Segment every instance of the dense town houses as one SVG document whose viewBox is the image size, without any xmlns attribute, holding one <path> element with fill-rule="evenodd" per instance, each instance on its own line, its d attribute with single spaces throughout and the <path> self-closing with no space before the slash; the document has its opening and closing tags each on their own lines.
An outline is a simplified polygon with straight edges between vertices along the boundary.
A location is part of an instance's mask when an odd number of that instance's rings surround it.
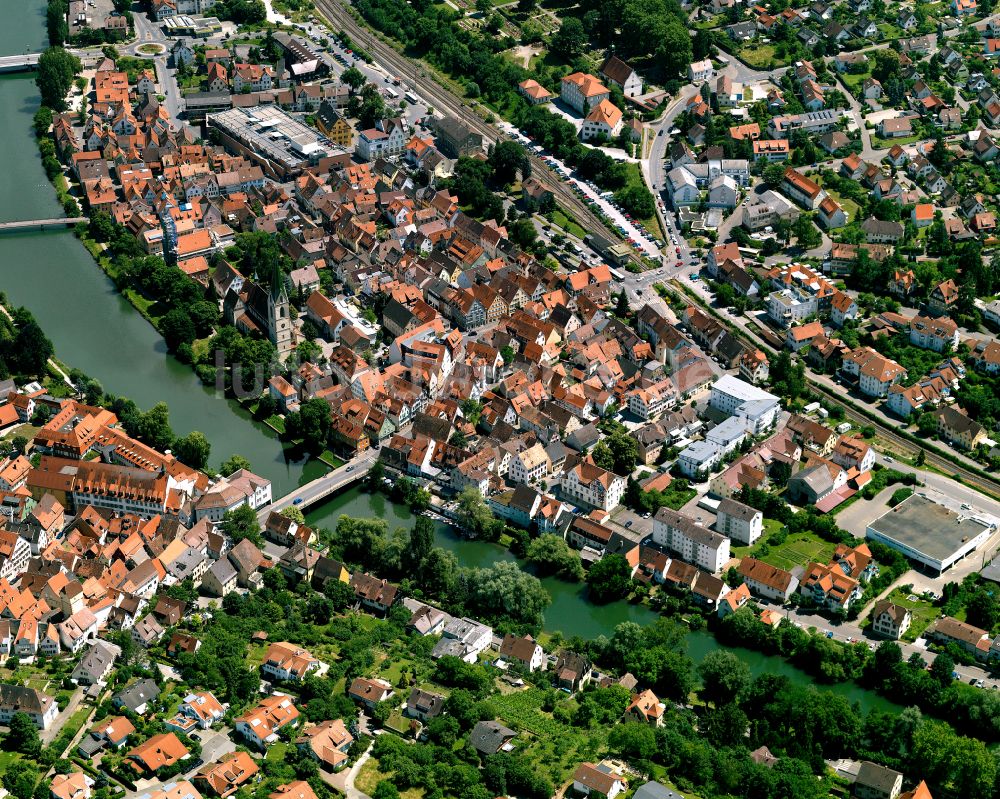
<svg viewBox="0 0 1000 799">
<path fill-rule="evenodd" d="M 782 10 L 713 1 L 708 9 L 685 8 L 691 31 L 719 28 L 674 70 L 690 84 L 661 91 L 627 48 L 510 85 L 513 99 L 568 124 L 575 155 L 562 168 L 542 143 L 529 145 L 553 174 L 525 158 L 501 190 L 502 140 L 414 95 L 417 77 L 381 75 L 361 92 L 343 67 L 368 61 L 339 42 L 320 43 L 289 26 L 245 44 L 216 36 L 212 0 L 154 0 L 149 17 L 173 35 L 169 55 L 179 77 L 104 55 L 86 68 L 86 101 L 52 119 L 51 143 L 101 245 L 144 264 L 115 265 L 133 295 L 169 307 L 168 345 L 207 382 L 209 371 L 273 429 L 338 466 L 317 482 L 389 494 L 460 535 L 498 540 L 543 572 L 544 546 L 568 562 L 563 577 L 664 612 L 777 641 L 816 616 L 851 622 L 868 610 L 868 636 L 909 645 L 922 598 L 903 590 L 900 561 L 944 572 L 986 542 L 996 523 L 975 503 L 918 495 L 881 454 L 887 429 L 902 424 L 913 446 L 932 438 L 983 464 L 998 457 L 989 397 L 1000 368 L 1000 346 L 990 332 L 1000 313 L 981 253 L 995 246 L 996 196 L 981 173 L 996 158 L 1000 103 L 983 60 L 1000 53 L 995 23 L 961 0 L 933 37 L 926 8 L 882 10 L 866 0 Z M 589 691 L 617 686 L 625 709 L 600 723 L 673 728 L 689 696 L 625 651 L 608 667 L 605 652 L 566 637 L 553 647 L 537 623 L 478 614 L 449 595 L 478 575 L 429 585 L 430 562 L 397 553 L 420 533 L 391 539 L 383 562 L 301 516 L 316 496 L 275 497 L 270 480 L 242 467 L 218 476 L 177 446 L 168 449 L 117 405 L 16 377 L 0 390 L 0 429 L 30 432 L 0 462 L 0 653 L 27 667 L 65 658 L 63 689 L 0 683 L 0 724 L 22 713 L 43 732 L 63 725 L 66 703 L 112 701 L 74 748 L 85 761 L 115 750 L 146 799 L 196 799 L 264 792 L 271 799 L 324 799 L 329 789 L 307 773 L 353 769 L 374 735 L 368 762 L 388 774 L 394 733 L 411 749 L 464 738 L 483 779 L 511 769 L 489 794 L 518 793 L 512 766 L 530 746 L 514 712 L 488 714 L 489 700 L 549 686 L 571 695 L 580 716 L 595 712 Z M 557 183 L 567 177 L 580 197 L 602 150 L 632 153 L 617 165 L 653 182 L 632 160 L 662 160 L 650 214 L 664 240 L 627 243 L 577 229 Z M 628 756 L 598 761 L 604 750 L 562 764 L 560 791 L 613 798 L 635 786 L 638 799 L 676 796 L 665 785 L 640 785 Z M 968 668 L 1000 659 L 997 630 L 937 614 L 921 635 L 932 648 Z M 844 765 L 856 797 L 931 797 L 920 777 L 867 761 Z M 246 642 L 201 635 L 245 607 L 281 601 L 286 617 L 263 620 Z M 455 733 L 457 685 L 483 672 L 482 713 Z M 840 506 L 858 509 L 884 489 L 884 514 L 848 535 L 833 522 Z M 721 36 L 734 51 L 779 41 L 767 74 L 719 52 Z M 89 767 L 52 780 L 54 799 L 90 799 Z M 771 739 L 748 757 L 762 771 L 788 758 Z M 184 121 L 173 117 L 162 77 L 183 82 Z M 587 204 L 615 216 L 627 192 L 596 192 Z M 689 728 L 708 735 L 709 678 Z M 209 739 L 241 746 L 206 758 Z M 271 771 L 293 763 L 299 780 L 273 779 Z M 506 119 L 504 132 L 513 142 L 530 141 Z M 354 639 L 374 642 L 363 658 L 350 650 Z M 560 695 L 545 722 L 564 723 Z M 147 664 L 173 669 L 165 687 Z M 546 34 L 554 56 L 567 31 Z M 392 638 L 405 624 L 410 654 Z M 78 29 L 91 12 L 70 8 Z"/>
</svg>

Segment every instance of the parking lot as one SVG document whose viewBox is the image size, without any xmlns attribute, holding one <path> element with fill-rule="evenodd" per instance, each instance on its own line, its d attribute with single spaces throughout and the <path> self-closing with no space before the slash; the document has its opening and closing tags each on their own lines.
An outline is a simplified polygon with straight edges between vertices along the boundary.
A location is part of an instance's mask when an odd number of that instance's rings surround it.
<svg viewBox="0 0 1000 799">
<path fill-rule="evenodd" d="M 623 211 L 616 206 L 610 192 L 603 192 L 593 183 L 574 177 L 570 168 L 560 160 L 546 153 L 540 145 L 535 144 L 514 125 L 502 122 L 499 126 L 506 133 L 518 142 L 532 150 L 558 177 L 566 182 L 583 200 L 606 216 L 632 247 L 641 255 L 652 258 L 659 258 L 660 252 L 656 243 L 657 239 Z"/>
</svg>

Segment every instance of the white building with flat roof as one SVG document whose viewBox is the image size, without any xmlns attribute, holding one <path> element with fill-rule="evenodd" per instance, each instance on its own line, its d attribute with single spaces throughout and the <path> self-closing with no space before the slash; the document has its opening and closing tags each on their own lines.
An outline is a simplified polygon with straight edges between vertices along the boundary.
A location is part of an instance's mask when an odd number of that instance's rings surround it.
<svg viewBox="0 0 1000 799">
<path fill-rule="evenodd" d="M 724 375 L 711 387 L 710 406 L 725 414 L 742 418 L 747 423 L 747 427 L 755 436 L 773 425 L 779 406 L 779 398 L 771 393 L 731 375 Z"/>
</svg>

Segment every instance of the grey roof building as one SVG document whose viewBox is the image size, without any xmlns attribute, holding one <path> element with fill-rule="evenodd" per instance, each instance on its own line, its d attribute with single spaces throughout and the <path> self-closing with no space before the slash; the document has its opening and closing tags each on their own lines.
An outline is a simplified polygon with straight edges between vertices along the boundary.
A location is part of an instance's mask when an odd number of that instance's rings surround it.
<svg viewBox="0 0 1000 799">
<path fill-rule="evenodd" d="M 470 742 L 477 751 L 488 755 L 495 754 L 503 748 L 516 736 L 516 732 L 495 721 L 481 721 L 475 726 L 470 734 Z"/>
<path fill-rule="evenodd" d="M 117 708 L 126 709 L 138 714 L 144 713 L 149 703 L 157 699 L 161 691 L 153 680 L 148 678 L 139 681 L 115 695 L 112 699 L 113 703 Z"/>
<path fill-rule="evenodd" d="M 93 685 L 104 680 L 113 667 L 114 663 L 121 653 L 120 647 L 105 641 L 95 641 L 77 665 L 70 677 L 80 685 Z"/>
</svg>

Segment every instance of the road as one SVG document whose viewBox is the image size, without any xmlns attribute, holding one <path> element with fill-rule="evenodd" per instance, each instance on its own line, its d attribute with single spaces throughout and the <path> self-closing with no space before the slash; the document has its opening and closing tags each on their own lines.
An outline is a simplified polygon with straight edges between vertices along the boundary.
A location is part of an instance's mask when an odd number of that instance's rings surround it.
<svg viewBox="0 0 1000 799">
<path fill-rule="evenodd" d="M 258 518 L 263 522 L 271 511 L 279 511 L 294 505 L 306 508 L 343 486 L 362 478 L 378 457 L 378 450 L 370 449 L 342 466 L 298 488 L 258 511 Z"/>
<path fill-rule="evenodd" d="M 942 451 L 949 451 L 951 458 L 947 458 L 899 434 L 900 423 L 865 398 L 854 398 L 847 388 L 826 376 L 807 369 L 807 383 L 830 403 L 843 407 L 847 420 L 862 426 L 867 425 L 875 428 L 880 438 L 902 456 L 909 457 L 923 451 L 928 465 L 948 475 L 958 475 L 963 483 L 990 497 L 1000 498 L 1000 479 L 991 475 L 983 476 L 972 469 L 978 468 L 969 458 L 955 450 L 946 450 L 946 445 L 938 445 Z M 759 335 L 757 327 L 742 315 L 736 315 L 729 309 L 711 307 L 713 311 L 732 329 L 773 357 L 776 350 Z M 674 275 L 676 290 L 682 285 L 695 293 L 706 306 L 713 306 L 713 295 L 702 282 L 679 281 L 680 275 Z"/>
<path fill-rule="evenodd" d="M 342 30 L 371 54 L 374 59 L 410 84 L 416 94 L 427 99 L 435 110 L 442 111 L 461 121 L 484 137 L 484 143 L 493 143 L 500 139 L 501 134 L 496 127 L 486 122 L 462 99 L 443 86 L 418 62 L 408 58 L 383 41 L 355 19 L 342 0 L 316 0 L 317 11 L 330 23 L 332 30 Z M 555 180 L 551 187 L 560 205 L 570 213 L 586 229 L 595 231 L 607 229 L 615 240 L 621 238 L 618 232 L 609 229 L 563 181 Z M 544 174 L 546 165 L 534 155 L 529 155 L 534 174 Z"/>
<path fill-rule="evenodd" d="M 73 693 L 66 707 L 57 716 L 48 729 L 40 731 L 39 737 L 44 745 L 49 745 L 57 738 L 63 727 L 78 709 L 84 698 L 84 688 L 77 688 Z"/>
<path fill-rule="evenodd" d="M 352 767 L 333 774 L 321 769 L 320 776 L 325 782 L 350 799 L 369 799 L 368 795 L 355 788 L 355 781 L 358 774 L 370 757 L 373 741 Z"/>
<path fill-rule="evenodd" d="M 133 15 L 136 34 L 135 42 L 126 49 L 133 56 L 146 59 L 153 62 L 160 93 L 165 99 L 163 103 L 175 128 L 180 126 L 180 114 L 182 110 L 182 99 L 175 75 L 175 70 L 168 65 L 170 41 L 165 35 L 160 25 L 150 20 L 146 13 L 138 12 Z M 162 49 L 158 55 L 145 54 L 138 49 L 142 46 L 150 44 L 160 45 Z"/>
</svg>

